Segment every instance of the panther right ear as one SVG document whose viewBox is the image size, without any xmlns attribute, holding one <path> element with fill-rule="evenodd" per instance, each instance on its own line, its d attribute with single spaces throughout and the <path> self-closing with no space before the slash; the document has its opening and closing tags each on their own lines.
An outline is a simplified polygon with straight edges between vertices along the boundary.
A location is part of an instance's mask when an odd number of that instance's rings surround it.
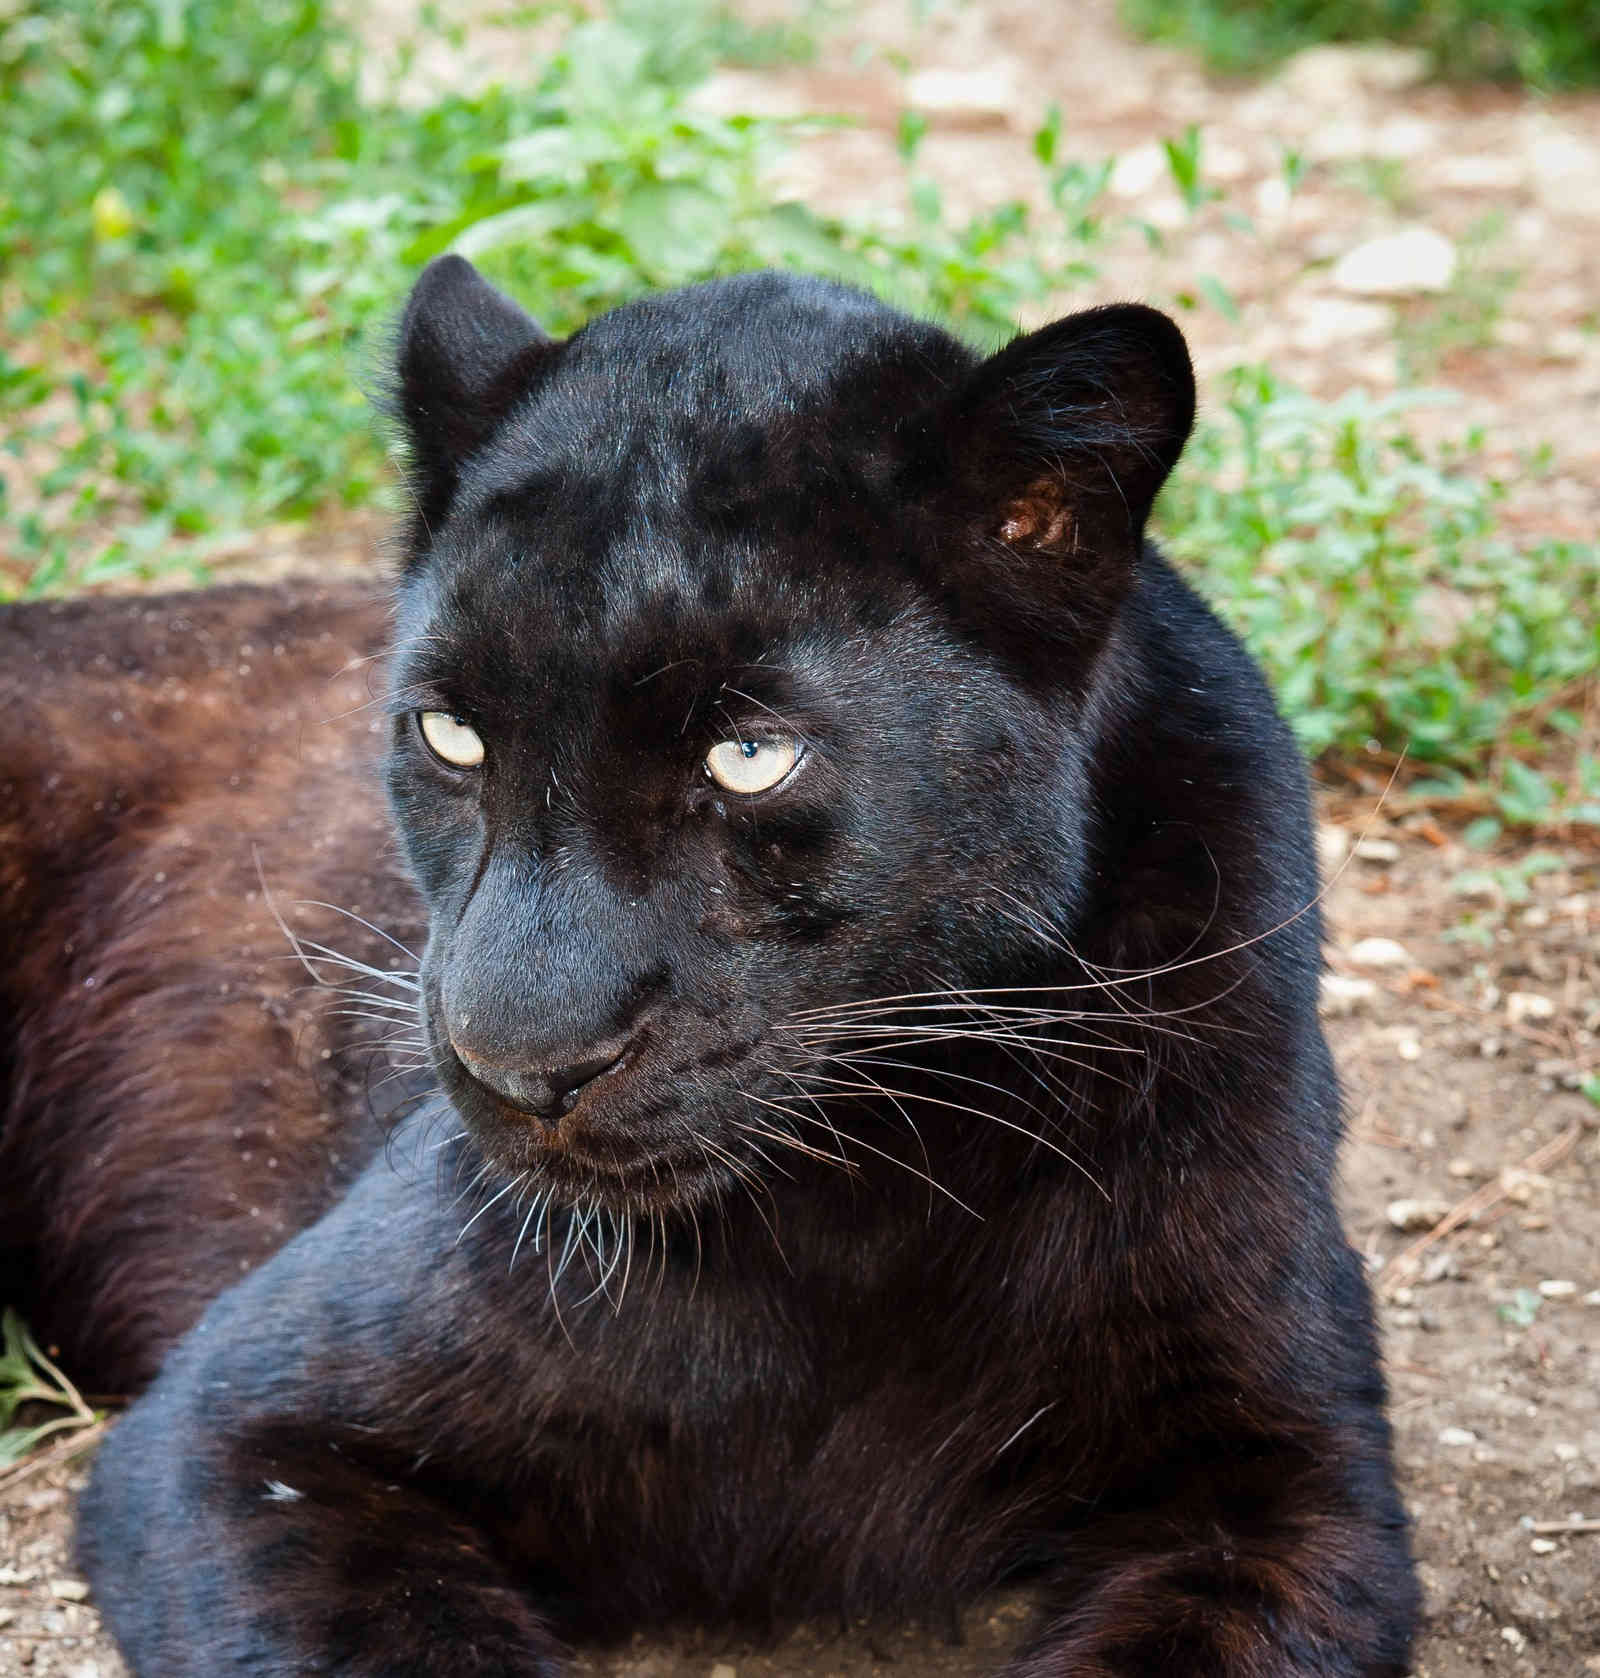
<svg viewBox="0 0 1600 1678">
<path fill-rule="evenodd" d="M 483 279 L 471 263 L 456 255 L 443 255 L 429 264 L 415 284 L 403 312 L 398 333 L 396 406 L 411 450 L 411 482 L 423 530 L 438 526 L 457 489 L 460 466 L 487 440 L 555 343 L 523 309 Z"/>
<path fill-rule="evenodd" d="M 1172 319 L 1141 304 L 1117 304 L 1088 309 L 1012 341 L 940 399 L 917 465 L 925 490 L 957 538 L 944 548 L 943 577 L 976 621 L 1023 650 L 1043 645 L 1054 667 L 1064 668 L 1058 645 L 1064 638 L 1086 652 L 1104 635 L 1133 581 L 1152 503 L 1182 450 L 1195 416 L 1195 383 L 1183 335 Z"/>
</svg>

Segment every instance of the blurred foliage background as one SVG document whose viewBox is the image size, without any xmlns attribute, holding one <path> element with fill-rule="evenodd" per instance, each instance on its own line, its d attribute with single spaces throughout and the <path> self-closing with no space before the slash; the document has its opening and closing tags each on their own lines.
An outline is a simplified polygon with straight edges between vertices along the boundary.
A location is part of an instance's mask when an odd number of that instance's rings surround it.
<svg viewBox="0 0 1600 1678">
<path fill-rule="evenodd" d="M 1424 47 L 1438 73 L 1448 77 L 1525 83 L 1544 90 L 1600 85 L 1600 18 L 1592 0 L 1122 0 L 1123 14 L 1131 26 L 1152 38 L 1196 47 L 1215 70 L 1231 73 L 1260 71 L 1305 46 L 1327 42 L 1389 41 Z"/>
<path fill-rule="evenodd" d="M 1111 166 L 1063 158 L 1060 113 L 1048 113 L 1031 138 L 1039 191 L 957 217 L 918 163 L 921 124 L 908 112 L 900 131 L 908 214 L 892 227 L 852 224 L 772 196 L 769 167 L 796 131 L 830 119 L 710 115 L 689 97 L 720 61 L 807 51 L 809 20 L 758 32 L 708 0 L 617 0 L 604 11 L 554 5 L 521 13 L 533 43 L 514 79 L 476 91 L 402 99 L 403 51 L 387 92 L 361 92 L 362 46 L 324 0 L 10 0 L 0 30 L 0 597 L 200 576 L 219 538 L 379 499 L 388 480 L 385 439 L 372 414 L 390 320 L 420 264 L 449 247 L 471 257 L 558 332 L 643 291 L 760 265 L 796 266 L 862 284 L 987 346 L 1006 336 L 1018 315 L 1094 274 Z M 1163 542 L 1251 641 L 1309 752 L 1408 751 L 1438 798 L 1489 808 L 1483 828 L 1600 826 L 1600 763 L 1585 732 L 1584 705 L 1600 670 L 1600 620 L 1592 609 L 1600 552 L 1592 542 L 1518 541 L 1496 516 L 1504 491 L 1474 460 L 1479 438 L 1445 451 L 1423 447 L 1408 423 L 1417 395 L 1316 402 L 1257 366 L 1236 370 L 1157 511 Z M 1444 70 L 1485 70 L 1551 81 L 1593 79 L 1600 47 L 1574 1 L 1215 5 L 1198 0 L 1126 0 L 1139 26 L 1198 41 L 1215 61 L 1238 67 L 1316 37 L 1375 29 L 1425 40 Z M 1200 135 L 1190 130 L 1165 146 L 1173 181 L 1192 211 L 1219 195 L 1204 179 Z"/>
</svg>

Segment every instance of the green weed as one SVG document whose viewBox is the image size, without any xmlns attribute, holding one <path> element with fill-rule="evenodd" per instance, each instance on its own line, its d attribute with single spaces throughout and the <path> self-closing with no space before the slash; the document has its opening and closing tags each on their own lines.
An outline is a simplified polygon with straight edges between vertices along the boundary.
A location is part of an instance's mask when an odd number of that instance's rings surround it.
<svg viewBox="0 0 1600 1678">
<path fill-rule="evenodd" d="M 1429 456 L 1405 425 L 1407 410 L 1426 398 L 1413 394 L 1379 399 L 1357 392 L 1323 403 L 1284 387 L 1266 369 L 1242 369 L 1197 435 L 1157 511 L 1163 539 L 1262 660 L 1308 753 L 1380 745 L 1436 767 L 1442 796 L 1471 778 L 1495 776 L 1506 819 L 1531 825 L 1557 819 L 1600 824 L 1600 802 L 1589 795 L 1595 760 L 1580 752 L 1569 784 L 1521 761 L 1552 749 L 1553 720 L 1600 670 L 1600 545 L 1550 541 L 1519 547 L 1496 530 L 1502 486 L 1471 468 L 1478 438 L 1461 455 Z"/>
<path fill-rule="evenodd" d="M 1495 329 L 1519 277 L 1516 269 L 1496 260 L 1495 252 L 1506 227 L 1503 213 L 1494 212 L 1479 219 L 1459 242 L 1456 272 L 1448 288 L 1441 295 L 1417 300 L 1401 311 L 1395 331 L 1398 368 L 1402 381 L 1411 382 L 1432 378 L 1448 358 L 1457 351 L 1486 349 L 1495 342 Z"/>
<path fill-rule="evenodd" d="M 316 0 L 267 0 L 241 11 L 214 0 L 104 7 L 85 0 L 26 6 L 0 20 L 0 100 L 8 114 L 0 165 L 0 304 L 13 353 L 0 370 L 0 416 L 10 454 L 6 581 L 37 589 L 168 564 L 178 537 L 311 512 L 334 485 L 352 502 L 371 492 L 378 464 L 359 399 L 334 354 L 355 336 L 352 314 L 331 301 L 291 205 L 321 197 L 368 143 L 356 104 L 350 43 L 327 23 Z"/>
<path fill-rule="evenodd" d="M 0 1470 L 21 1460 L 47 1438 L 59 1432 L 87 1428 L 98 1419 L 70 1381 L 38 1347 L 15 1312 L 7 1308 L 0 1317 Z M 19 1410 L 26 1404 L 44 1404 L 66 1412 L 27 1427 L 11 1425 Z"/>
<path fill-rule="evenodd" d="M 1388 157 L 1366 156 L 1350 160 L 1337 170 L 1337 177 L 1342 183 L 1382 203 L 1397 216 L 1409 218 L 1419 213 L 1421 199 L 1404 160 Z"/>
<path fill-rule="evenodd" d="M 1499 1305 L 1497 1311 L 1499 1318 L 1511 1327 L 1525 1329 L 1533 1325 L 1544 1302 L 1542 1296 L 1536 1291 L 1525 1288 L 1518 1288 L 1510 1300 Z"/>
<path fill-rule="evenodd" d="M 1533 897 L 1532 880 L 1538 876 L 1557 871 L 1565 866 L 1565 860 L 1557 854 L 1542 850 L 1535 850 L 1503 865 L 1461 871 L 1451 879 L 1450 889 L 1460 895 L 1484 898 L 1498 908 L 1526 905 Z"/>
<path fill-rule="evenodd" d="M 0 592 L 30 593 L 195 567 L 212 536 L 372 499 L 384 475 L 383 449 L 360 386 L 388 321 L 420 263 L 453 245 L 538 306 L 556 332 L 646 290 L 752 266 L 787 264 L 855 280 L 990 340 L 1007 330 L 1020 306 L 1083 275 L 1073 249 L 1093 232 L 1092 204 L 1108 171 L 1052 164 L 1048 183 L 1061 231 L 1053 243 L 1024 206 L 1010 203 L 961 225 L 948 220 L 930 182 L 913 181 L 914 224 L 904 236 L 851 227 L 769 199 L 763 169 L 793 125 L 697 113 L 687 99 L 730 34 L 724 16 L 705 5 L 625 0 L 598 18 L 574 9 L 565 39 L 520 85 L 440 98 L 425 109 L 356 102 L 353 43 L 318 0 L 273 0 L 241 11 L 219 0 L 30 0 L 0 19 L 0 99 L 9 115 L 0 157 L 0 303 L 10 350 L 0 361 L 0 422 L 11 461 L 0 480 Z"/>
</svg>

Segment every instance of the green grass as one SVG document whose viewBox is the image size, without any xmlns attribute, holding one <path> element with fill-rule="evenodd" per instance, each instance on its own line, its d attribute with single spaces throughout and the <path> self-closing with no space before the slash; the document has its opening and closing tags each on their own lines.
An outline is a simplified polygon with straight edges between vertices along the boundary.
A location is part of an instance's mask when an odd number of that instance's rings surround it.
<svg viewBox="0 0 1600 1678">
<path fill-rule="evenodd" d="M 1253 73 L 1267 69 L 1293 52 L 1322 42 L 1395 41 L 1424 47 L 1437 74 L 1451 79 L 1516 81 L 1547 90 L 1600 84 L 1600 29 L 1596 28 L 1593 0 L 1122 0 L 1122 14 L 1131 27 L 1150 38 L 1197 49 L 1212 68 L 1225 73 Z"/>
<path fill-rule="evenodd" d="M 922 124 L 909 114 L 900 129 L 909 216 L 900 228 L 852 226 L 770 198 L 765 171 L 799 124 L 705 115 L 688 96 L 722 54 L 807 51 L 805 35 L 752 38 L 705 0 L 620 0 L 603 16 L 570 9 L 559 44 L 519 68 L 518 85 L 441 97 L 424 108 L 357 98 L 356 48 L 322 0 L 267 0 L 243 9 L 215 0 L 24 0 L 0 22 L 0 422 L 0 598 L 199 571 L 216 538 L 379 498 L 389 475 L 369 401 L 394 311 L 421 263 L 448 247 L 468 253 L 559 331 L 640 292 L 750 266 L 782 264 L 849 278 L 991 344 L 1024 312 L 1093 275 L 1098 249 L 1130 229 L 1103 209 L 1109 165 L 1064 160 L 1057 112 L 1032 137 L 1045 209 L 1008 202 L 959 221 L 918 166 Z M 1309 753 L 1407 747 L 1445 797 L 1489 787 L 1496 820 L 1535 827 L 1600 820 L 1600 772 L 1582 712 L 1600 669 L 1600 569 L 1594 544 L 1516 543 L 1499 528 L 1500 493 L 1470 454 L 1429 454 L 1413 440 L 1404 400 L 1315 405 L 1259 370 L 1238 373 L 1159 511 L 1164 538 L 1263 658 Z M 1459 317 L 1415 322 L 1414 364 L 1490 329 L 1502 278 L 1486 268 L 1482 295 L 1462 293 Z M 1173 184 L 1196 215 L 1219 196 L 1205 178 L 1201 133 L 1191 129 L 1166 144 Z M 1201 274 L 1179 305 L 1234 311 L 1221 282 Z"/>
</svg>

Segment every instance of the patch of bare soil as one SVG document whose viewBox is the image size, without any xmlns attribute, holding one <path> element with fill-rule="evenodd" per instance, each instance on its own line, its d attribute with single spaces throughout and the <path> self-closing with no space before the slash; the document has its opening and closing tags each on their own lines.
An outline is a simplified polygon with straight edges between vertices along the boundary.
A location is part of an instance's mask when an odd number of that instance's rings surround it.
<svg viewBox="0 0 1600 1678">
<path fill-rule="evenodd" d="M 1346 1220 L 1379 1292 L 1399 1461 L 1428 1594 L 1421 1678 L 1600 1673 L 1600 1111 L 1577 1086 L 1600 1067 L 1600 856 L 1559 846 L 1483 859 L 1419 815 L 1390 819 L 1343 793 L 1324 799 L 1329 931 L 1328 1028 L 1345 1076 L 1352 1129 L 1345 1156 Z M 1166 302 L 1213 273 L 1239 302 L 1239 320 L 1202 306 L 1184 319 L 1203 373 L 1260 357 L 1321 394 L 1396 381 L 1396 325 L 1425 347 L 1441 301 L 1425 292 L 1378 299 L 1336 285 L 1337 260 L 1375 235 L 1423 224 L 1468 249 L 1475 228 L 1488 264 L 1515 273 L 1499 318 L 1444 355 L 1436 374 L 1463 396 L 1449 427 L 1487 423 L 1493 460 L 1550 440 L 1556 465 L 1522 515 L 1541 534 L 1593 534 L 1600 492 L 1600 102 L 1425 88 L 1383 55 L 1323 55 L 1260 87 L 1215 84 L 1178 55 L 1129 43 L 1115 28 L 1112 0 L 1087 0 L 1069 9 L 998 0 L 947 9 L 913 32 L 898 0 L 871 0 L 815 67 L 720 76 L 707 97 L 746 109 L 851 110 L 860 126 L 808 140 L 789 163 L 791 189 L 829 207 L 902 214 L 893 128 L 909 92 L 931 119 L 924 161 L 954 200 L 975 207 L 1037 190 L 1024 139 L 1052 99 L 1063 107 L 1069 156 L 1124 155 L 1114 203 L 1163 230 L 1163 248 L 1115 238 L 1100 252 L 1102 280 L 1062 305 L 1120 295 Z M 951 1627 L 807 1628 L 776 1648 L 752 1649 L 702 1635 L 579 1660 L 593 1678 L 848 1678 L 894 1672 L 944 1678 L 995 1672 L 1026 1624 L 1026 1600 L 1010 1596 L 966 1614 L 959 1644 Z M 71 1562 L 70 1516 L 82 1466 L 56 1463 L 0 1490 L 0 1678 L 122 1678 Z M 1203 126 L 1205 169 L 1228 196 L 1190 218 L 1153 147 L 1191 122 Z M 319 565 L 316 534 L 272 544 L 299 569 Z M 1282 192 L 1283 147 L 1309 161 L 1300 190 Z M 371 552 L 366 528 L 335 532 L 333 547 Z"/>
</svg>

